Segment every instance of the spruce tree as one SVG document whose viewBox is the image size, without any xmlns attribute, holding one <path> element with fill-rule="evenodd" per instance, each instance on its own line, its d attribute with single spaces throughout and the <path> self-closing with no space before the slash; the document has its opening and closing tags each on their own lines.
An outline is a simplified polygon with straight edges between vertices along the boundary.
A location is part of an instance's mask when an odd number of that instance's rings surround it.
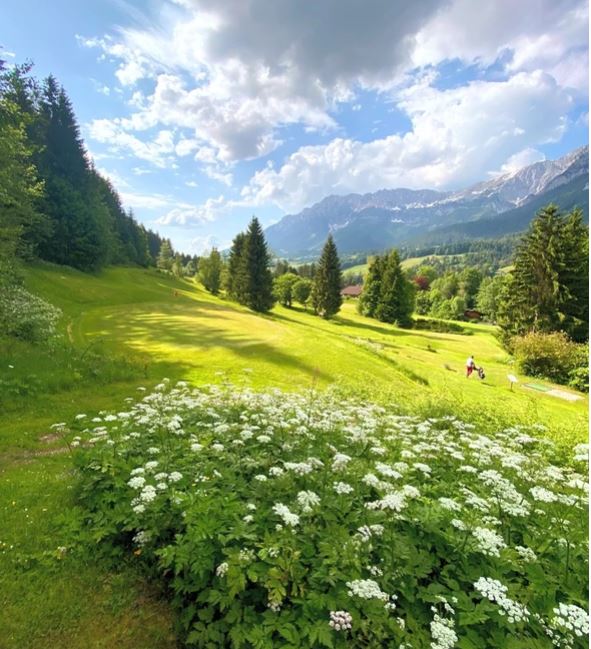
<svg viewBox="0 0 591 649">
<path fill-rule="evenodd" d="M 557 206 L 549 205 L 538 212 L 518 246 L 514 261 L 514 269 L 504 291 L 504 299 L 500 309 L 499 322 L 506 336 L 536 331 L 544 332 L 563 331 L 579 340 L 587 338 L 588 316 L 588 264 L 587 260 L 588 232 L 577 211 L 566 216 L 561 214 Z"/>
<path fill-rule="evenodd" d="M 561 230 L 562 249 L 563 261 L 559 279 L 565 288 L 562 308 L 564 315 L 563 328 L 576 342 L 583 342 L 588 339 L 589 323 L 589 234 L 588 229 L 583 222 L 583 212 L 576 207 L 566 216 L 564 226 Z"/>
<path fill-rule="evenodd" d="M 396 323 L 400 326 L 410 326 L 412 322 L 412 315 L 414 308 L 414 291 L 412 285 L 405 275 L 401 267 L 399 255 L 394 248 L 385 259 L 383 269 L 379 300 L 378 304 L 375 310 L 375 317 L 382 322 Z"/>
<path fill-rule="evenodd" d="M 171 270 L 173 262 L 173 252 L 172 247 L 170 241 L 166 239 L 162 243 L 158 255 L 156 264 L 159 269 L 169 271 Z"/>
<path fill-rule="evenodd" d="M 375 317 L 376 310 L 380 300 L 382 279 L 384 267 L 385 258 L 377 255 L 370 264 L 367 275 L 362 294 L 359 300 L 358 309 L 360 313 L 369 317 Z"/>
<path fill-rule="evenodd" d="M 323 318 L 329 318 L 337 313 L 342 305 L 341 286 L 342 274 L 337 249 L 331 234 L 329 236 L 324 246 L 316 271 L 312 293 L 312 304 L 315 312 Z"/>
<path fill-rule="evenodd" d="M 245 259 L 244 254 L 246 237 L 245 233 L 241 232 L 234 237 L 229 255 L 225 285 L 224 287 L 228 297 L 241 303 L 245 301 L 246 284 Z"/>
<path fill-rule="evenodd" d="M 244 242 L 243 258 L 244 288 L 243 303 L 253 310 L 259 312 L 268 312 L 274 304 L 273 287 L 273 277 L 270 268 L 270 257 L 262 228 L 257 218 L 253 217 L 247 230 Z M 239 278 L 241 273 L 239 268 Z"/>
</svg>

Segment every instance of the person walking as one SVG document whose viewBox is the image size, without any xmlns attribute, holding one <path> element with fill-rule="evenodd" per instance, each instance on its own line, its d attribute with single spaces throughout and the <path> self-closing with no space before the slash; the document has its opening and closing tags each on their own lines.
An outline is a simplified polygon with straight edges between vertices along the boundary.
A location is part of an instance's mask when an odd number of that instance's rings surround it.
<svg viewBox="0 0 591 649">
<path fill-rule="evenodd" d="M 466 364 L 466 376 L 468 379 L 471 375 L 475 368 L 475 362 L 474 358 L 471 354 L 467 359 Z"/>
</svg>

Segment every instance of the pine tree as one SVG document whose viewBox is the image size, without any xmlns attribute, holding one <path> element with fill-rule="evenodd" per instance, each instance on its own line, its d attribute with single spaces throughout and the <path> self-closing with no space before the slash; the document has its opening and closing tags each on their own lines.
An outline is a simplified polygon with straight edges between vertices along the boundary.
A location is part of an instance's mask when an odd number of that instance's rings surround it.
<svg viewBox="0 0 591 649">
<path fill-rule="evenodd" d="M 338 312 L 342 304 L 341 287 L 342 274 L 337 249 L 331 234 L 329 235 L 322 252 L 316 271 L 312 293 L 312 304 L 315 312 L 323 318 L 330 318 Z"/>
<path fill-rule="evenodd" d="M 517 248 L 514 263 L 514 269 L 504 289 L 504 298 L 500 307 L 499 322 L 506 336 L 536 331 L 542 332 L 563 331 L 579 340 L 586 340 L 588 336 L 588 229 L 583 225 L 580 213 L 577 209 L 564 217 L 556 205 L 549 205 L 539 211 Z"/>
<path fill-rule="evenodd" d="M 589 323 L 589 235 L 588 228 L 584 225 L 582 211 L 576 207 L 566 217 L 564 226 L 561 231 L 561 238 L 563 242 L 563 262 L 560 274 L 560 280 L 565 288 L 563 308 L 564 316 L 563 327 L 576 342 L 583 342 L 588 339 Z"/>
<path fill-rule="evenodd" d="M 374 258 L 369 267 L 366 280 L 364 285 L 363 292 L 359 300 L 358 309 L 360 313 L 369 317 L 374 317 L 379 303 L 381 292 L 382 277 L 384 269 L 385 258 L 379 255 Z"/>
<path fill-rule="evenodd" d="M 246 237 L 245 233 L 242 232 L 237 234 L 233 240 L 229 256 L 227 270 L 226 279 L 224 287 L 229 298 L 244 304 L 246 287 L 246 276 L 244 258 L 244 254 Z"/>
<path fill-rule="evenodd" d="M 414 308 L 414 291 L 411 283 L 406 277 L 401 267 L 399 255 L 394 248 L 385 259 L 384 264 L 381 283 L 379 301 L 375 311 L 375 317 L 382 322 L 396 323 L 400 326 L 410 326 L 412 322 L 412 315 Z"/>
<path fill-rule="evenodd" d="M 248 227 L 244 243 L 243 262 L 245 283 L 244 290 L 244 299 L 243 303 L 253 310 L 259 312 L 268 312 L 274 304 L 273 287 L 273 277 L 270 268 L 270 257 L 262 228 L 257 218 L 253 217 Z"/>
<path fill-rule="evenodd" d="M 162 270 L 169 271 L 172 269 L 173 259 L 173 252 L 172 247 L 170 241 L 167 239 L 162 242 L 158 255 L 156 264 L 158 268 Z"/>
</svg>

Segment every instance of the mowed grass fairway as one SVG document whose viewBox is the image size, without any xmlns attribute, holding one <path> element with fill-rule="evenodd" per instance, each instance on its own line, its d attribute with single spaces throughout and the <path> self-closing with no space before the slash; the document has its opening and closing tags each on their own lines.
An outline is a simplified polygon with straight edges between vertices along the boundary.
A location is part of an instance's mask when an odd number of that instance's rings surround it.
<svg viewBox="0 0 591 649">
<path fill-rule="evenodd" d="M 288 390 L 337 388 L 370 400 L 395 402 L 405 412 L 441 414 L 449 411 L 485 427 L 539 422 L 549 427 L 547 434 L 565 447 L 587 438 L 587 398 L 571 403 L 517 385 L 511 392 L 506 374 L 515 372 L 494 336 L 492 326 L 464 324 L 467 335 L 403 330 L 357 315 L 354 302 L 346 303 L 338 317 L 328 322 L 300 309 L 277 308 L 263 317 L 225 300 L 208 294 L 196 282 L 176 280 L 150 270 L 118 268 L 93 276 L 44 264 L 27 270 L 27 287 L 64 310 L 63 332 L 79 350 L 101 350 L 129 361 L 131 372 L 93 383 L 77 379 L 61 362 L 60 358 L 20 344 L 4 343 L 1 349 L 0 381 L 35 374 L 41 387 L 35 395 L 16 396 L 0 414 L 0 497 L 3 525 L 0 534 L 0 645 L 1 649 L 110 647 L 160 649 L 174 647 L 173 618 L 165 603 L 138 574 L 132 563 L 112 566 L 77 547 L 70 534 L 80 516 L 75 507 L 75 480 L 61 442 L 50 435 L 50 424 L 69 420 L 78 413 L 92 414 L 103 409 L 124 409 L 126 397 L 137 397 L 139 385 L 149 388 L 164 377 L 198 383 L 231 382 L 259 387 L 275 386 Z M 484 382 L 464 377 L 464 361 L 471 352 L 488 373 Z"/>
</svg>

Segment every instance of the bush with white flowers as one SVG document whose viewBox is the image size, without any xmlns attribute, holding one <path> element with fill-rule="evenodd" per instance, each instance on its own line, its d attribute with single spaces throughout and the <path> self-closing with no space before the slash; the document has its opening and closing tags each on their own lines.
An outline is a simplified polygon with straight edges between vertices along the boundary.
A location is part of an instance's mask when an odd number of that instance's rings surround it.
<svg viewBox="0 0 591 649">
<path fill-rule="evenodd" d="M 252 648 L 377 647 L 443 649 L 586 647 L 587 637 L 587 520 L 586 449 L 579 447 L 570 459 L 560 456 L 551 443 L 519 427 L 488 435 L 452 417 L 424 420 L 400 415 L 398 410 L 321 395 L 213 387 L 193 389 L 182 383 L 172 387 L 166 380 L 127 412 L 75 420 L 70 433 L 80 438 L 74 454 L 81 474 L 80 494 L 93 540 L 141 562 L 166 584 L 179 611 L 179 630 L 186 646 Z"/>
<path fill-rule="evenodd" d="M 21 286 L 4 283 L 0 283 L 0 333 L 32 342 L 42 342 L 55 336 L 58 322 L 62 314 L 61 310 L 39 297 L 32 294 Z"/>
</svg>

